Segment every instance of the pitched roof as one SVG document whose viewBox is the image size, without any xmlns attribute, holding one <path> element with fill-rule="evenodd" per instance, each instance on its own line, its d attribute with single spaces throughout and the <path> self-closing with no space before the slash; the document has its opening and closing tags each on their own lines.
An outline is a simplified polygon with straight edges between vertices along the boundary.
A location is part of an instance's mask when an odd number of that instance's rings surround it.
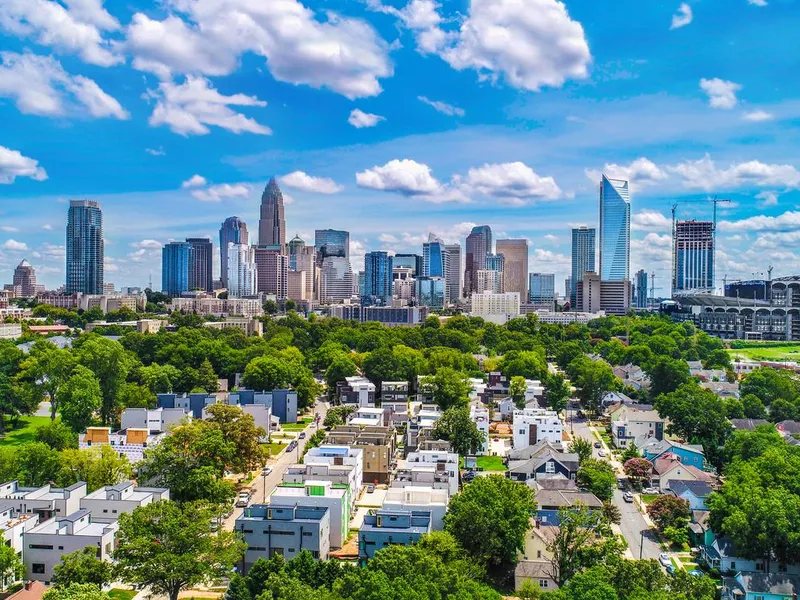
<svg viewBox="0 0 800 600">
<path fill-rule="evenodd" d="M 522 473 L 533 473 L 540 467 L 551 460 L 553 460 L 561 464 L 569 471 L 577 471 L 579 464 L 579 458 L 577 454 L 555 452 L 551 449 L 545 449 L 544 451 L 528 460 L 509 461 L 509 472 Z"/>
<path fill-rule="evenodd" d="M 792 420 L 785 420 L 775 424 L 776 428 L 780 431 L 789 434 L 800 433 L 800 421 Z"/>
<path fill-rule="evenodd" d="M 602 502 L 593 494 L 589 492 L 583 492 L 575 490 L 541 490 L 537 495 L 536 499 L 541 511 L 541 507 L 572 507 L 579 503 L 589 508 L 598 508 L 602 507 Z"/>
<path fill-rule="evenodd" d="M 713 490 L 709 484 L 705 481 L 668 480 L 667 484 L 668 488 L 677 496 L 679 496 L 685 492 L 690 492 L 698 498 L 704 498 L 711 494 Z"/>
<path fill-rule="evenodd" d="M 558 453 L 558 449 L 552 443 L 547 440 L 543 440 L 533 445 L 520 449 L 513 449 L 508 453 L 507 458 L 509 462 L 514 461 L 526 461 L 548 450 Z"/>
<path fill-rule="evenodd" d="M 800 576 L 775 573 L 770 574 L 752 573 L 741 572 L 734 578 L 725 580 L 731 585 L 740 588 L 745 588 L 741 591 L 755 593 L 765 593 L 789 596 L 800 592 Z"/>
<path fill-rule="evenodd" d="M 552 579 L 550 572 L 552 567 L 550 562 L 546 561 L 535 561 L 523 560 L 517 563 L 515 570 L 515 577 L 522 577 L 534 579 Z"/>
<path fill-rule="evenodd" d="M 730 421 L 733 426 L 735 430 L 754 430 L 758 426 L 770 423 L 768 420 L 762 419 L 744 419 L 731 419 Z"/>
<path fill-rule="evenodd" d="M 654 472 L 661 477 L 678 467 L 682 467 L 688 472 L 692 473 L 697 480 L 706 481 L 710 481 L 712 476 L 690 465 L 683 464 L 680 460 L 678 456 L 672 453 L 666 453 L 655 460 L 653 468 Z"/>
</svg>

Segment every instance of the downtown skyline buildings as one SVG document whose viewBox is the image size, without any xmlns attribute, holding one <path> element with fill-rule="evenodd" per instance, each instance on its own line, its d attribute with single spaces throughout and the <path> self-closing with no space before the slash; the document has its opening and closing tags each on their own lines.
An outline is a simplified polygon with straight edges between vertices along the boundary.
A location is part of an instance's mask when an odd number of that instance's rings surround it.
<svg viewBox="0 0 800 600">
<path fill-rule="evenodd" d="M 66 230 L 66 293 L 102 294 L 104 290 L 104 261 L 103 217 L 99 202 L 90 200 L 71 200 L 69 205 Z"/>
</svg>

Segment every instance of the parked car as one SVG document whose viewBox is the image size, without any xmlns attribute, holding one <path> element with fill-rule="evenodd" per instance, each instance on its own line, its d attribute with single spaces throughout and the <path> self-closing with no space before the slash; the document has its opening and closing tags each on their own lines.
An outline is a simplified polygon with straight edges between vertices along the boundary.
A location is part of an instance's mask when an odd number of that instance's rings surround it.
<svg viewBox="0 0 800 600">
<path fill-rule="evenodd" d="M 627 486 L 626 484 L 626 480 L 621 478 L 620 478 L 618 479 L 617 480 L 617 485 L 619 490 L 625 490 Z"/>
<path fill-rule="evenodd" d="M 236 502 L 236 507 L 246 507 L 249 503 L 251 496 L 250 491 L 243 491 L 238 494 Z"/>
<path fill-rule="evenodd" d="M 604 457 L 606 456 L 606 452 L 602 449 L 598 451 L 598 456 L 600 457 Z"/>
<path fill-rule="evenodd" d="M 293 451 L 297 448 L 297 444 L 298 445 L 296 440 L 294 440 L 290 442 L 287 448 L 287 452 L 289 452 Z"/>
<path fill-rule="evenodd" d="M 650 495 L 657 495 L 661 493 L 660 489 L 653 487 L 649 487 L 642 490 L 642 493 Z"/>
<path fill-rule="evenodd" d="M 594 448 L 601 448 L 602 446 L 600 442 L 598 441 L 597 441 L 593 443 Z"/>
<path fill-rule="evenodd" d="M 633 503 L 634 499 L 633 495 L 630 491 L 623 493 L 623 500 L 627 503 Z"/>
<path fill-rule="evenodd" d="M 462 478 L 464 482 L 469 483 L 473 481 L 477 475 L 475 471 L 471 470 L 467 471 L 463 474 Z"/>
<path fill-rule="evenodd" d="M 665 567 L 670 566 L 672 566 L 672 562 L 668 554 L 664 553 L 661 553 L 658 559 L 660 564 Z"/>
<path fill-rule="evenodd" d="M 665 567 L 665 568 L 668 574 L 673 576 L 676 570 L 674 565 L 671 564 Z"/>
<path fill-rule="evenodd" d="M 694 569 L 689 572 L 689 574 L 692 576 L 696 577 L 700 577 L 704 575 L 704 574 L 701 570 L 695 569 Z"/>
<path fill-rule="evenodd" d="M 262 475 L 267 476 L 271 474 L 273 470 L 272 467 L 268 466 L 265 466 L 262 470 Z"/>
<path fill-rule="evenodd" d="M 306 433 L 304 432 L 300 432 L 298 439 L 305 439 L 306 437 Z"/>
<path fill-rule="evenodd" d="M 367 484 L 366 487 L 366 492 L 369 493 L 373 493 L 375 490 L 375 485 L 373 484 Z"/>
</svg>

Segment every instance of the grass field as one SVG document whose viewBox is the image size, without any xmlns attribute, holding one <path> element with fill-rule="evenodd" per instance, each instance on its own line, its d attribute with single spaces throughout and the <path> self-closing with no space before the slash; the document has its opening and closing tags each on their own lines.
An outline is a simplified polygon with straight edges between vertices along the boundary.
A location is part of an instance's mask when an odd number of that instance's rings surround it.
<svg viewBox="0 0 800 600">
<path fill-rule="evenodd" d="M 269 443 L 264 445 L 270 450 L 270 456 L 273 457 L 277 456 L 288 444 L 284 443 L 272 442 L 274 443 Z"/>
<path fill-rule="evenodd" d="M 477 456 L 477 465 L 479 470 L 490 471 L 506 471 L 507 467 L 503 464 L 502 457 L 498 456 Z"/>
<path fill-rule="evenodd" d="M 108 596 L 110 600 L 130 600 L 136 596 L 137 592 L 132 590 L 128 590 L 116 588 L 112 589 L 108 592 Z"/>
<path fill-rule="evenodd" d="M 641 497 L 642 502 L 646 505 L 652 503 L 655 499 L 659 497 L 659 495 L 655 494 L 642 494 Z"/>
<path fill-rule="evenodd" d="M 787 361 L 800 362 L 800 344 L 796 345 L 783 345 L 771 347 L 759 347 L 736 349 L 730 349 L 728 352 L 734 360 L 738 357 L 743 359 L 771 361 Z"/>
<path fill-rule="evenodd" d="M 13 429 L 9 429 L 10 425 L 8 419 L 5 423 L 6 427 L 5 434 L 0 441 L 0 445 L 9 446 L 18 446 L 35 440 L 35 431 L 41 426 L 46 424 L 50 421 L 50 417 L 40 417 L 33 416 L 29 417 L 22 417 L 18 420 L 17 427 Z"/>
<path fill-rule="evenodd" d="M 290 423 L 282 424 L 281 427 L 284 431 L 289 432 L 298 432 L 303 430 L 314 420 L 311 418 L 304 418 L 295 423 Z"/>
</svg>

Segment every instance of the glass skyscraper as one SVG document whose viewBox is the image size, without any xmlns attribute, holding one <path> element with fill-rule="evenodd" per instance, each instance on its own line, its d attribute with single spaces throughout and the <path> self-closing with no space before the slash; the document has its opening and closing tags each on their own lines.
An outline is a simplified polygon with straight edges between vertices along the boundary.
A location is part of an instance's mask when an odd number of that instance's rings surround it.
<svg viewBox="0 0 800 600">
<path fill-rule="evenodd" d="M 473 291 L 477 291 L 477 281 L 476 277 L 477 271 L 486 269 L 486 256 L 491 253 L 493 248 L 492 241 L 492 233 L 491 228 L 487 225 L 483 225 L 474 227 L 466 239 L 465 255 L 466 259 L 464 279 L 465 291 L 465 296 L 469 297 Z"/>
<path fill-rule="evenodd" d="M 714 227 L 713 222 L 701 221 L 680 221 L 675 224 L 674 243 L 674 267 L 672 287 L 673 292 L 712 292 L 714 288 Z"/>
<path fill-rule="evenodd" d="M 178 297 L 184 292 L 190 290 L 189 277 L 191 260 L 192 248 L 191 244 L 187 242 L 171 242 L 162 247 L 162 292 L 167 295 L 173 297 Z"/>
<path fill-rule="evenodd" d="M 385 251 L 375 251 L 365 254 L 364 288 L 361 294 L 362 305 L 391 305 L 393 281 L 392 276 L 393 260 Z"/>
<path fill-rule="evenodd" d="M 446 300 L 446 282 L 445 278 L 439 277 L 420 277 L 416 279 L 416 294 L 417 301 L 420 306 L 426 306 L 433 309 L 440 309 L 444 308 Z"/>
<path fill-rule="evenodd" d="M 412 269 L 413 273 L 413 276 L 421 276 L 423 272 L 423 257 L 417 254 L 395 254 L 393 258 L 393 267 L 403 267 Z"/>
<path fill-rule="evenodd" d="M 192 249 L 190 257 L 189 276 L 189 290 L 200 290 L 209 292 L 213 291 L 213 246 L 210 238 L 187 238 L 186 242 L 190 244 Z"/>
<path fill-rule="evenodd" d="M 529 302 L 534 303 L 552 302 L 555 298 L 555 274 L 541 273 L 531 273 L 529 277 Z"/>
<path fill-rule="evenodd" d="M 340 257 L 349 258 L 349 232 L 339 230 L 325 229 L 325 230 L 315 230 L 315 248 L 318 256 L 318 260 L 320 264 L 328 257 Z"/>
<path fill-rule="evenodd" d="M 574 309 L 576 303 L 577 283 L 583 279 L 584 272 L 595 272 L 595 249 L 596 229 L 583 226 L 581 227 L 572 229 L 572 246 L 570 287 L 569 294 L 571 305 Z"/>
<path fill-rule="evenodd" d="M 635 273 L 635 287 L 634 296 L 635 306 L 639 308 L 647 308 L 648 304 L 648 275 L 644 269 L 641 269 Z"/>
<path fill-rule="evenodd" d="M 249 236 L 246 223 L 236 215 L 228 218 L 222 223 L 219 234 L 220 238 L 220 271 L 222 286 L 228 288 L 228 243 L 239 244 L 249 244 Z"/>
<path fill-rule="evenodd" d="M 104 274 L 104 248 L 102 214 L 99 203 L 91 200 L 72 200 L 69 207 L 66 231 L 66 292 L 70 294 L 78 293 L 98 295 L 103 294 Z"/>
<path fill-rule="evenodd" d="M 600 236 L 599 243 L 599 254 L 600 276 L 602 281 L 628 281 L 630 277 L 630 207 L 629 184 L 626 180 L 608 178 L 603 174 L 600 186 L 599 221 Z"/>
<path fill-rule="evenodd" d="M 448 274 L 448 254 L 444 242 L 431 233 L 428 242 L 423 244 L 423 271 L 422 275 L 426 277 L 441 277 L 446 278 Z"/>
</svg>

